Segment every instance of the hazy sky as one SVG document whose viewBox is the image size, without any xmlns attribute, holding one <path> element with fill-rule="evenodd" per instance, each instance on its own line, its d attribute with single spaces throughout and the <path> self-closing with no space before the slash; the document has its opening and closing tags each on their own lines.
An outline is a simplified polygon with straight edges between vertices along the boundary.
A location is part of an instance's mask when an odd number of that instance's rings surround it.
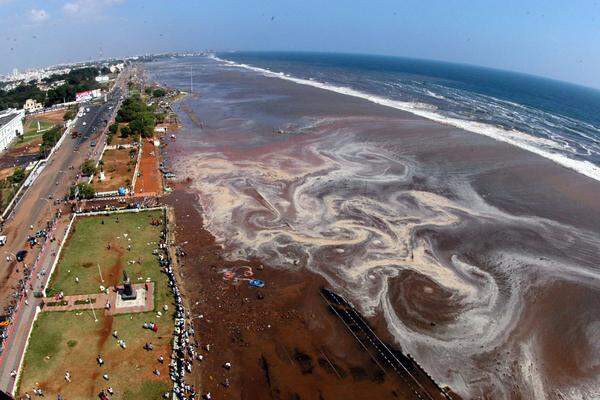
<svg viewBox="0 0 600 400">
<path fill-rule="evenodd" d="M 532 73 L 600 88 L 600 0 L 537 0 L 533 1 L 491 0 L 393 0 L 294 0 L 69 0 L 0 0 L 0 72 L 67 61 L 75 61 L 106 56 L 123 56 L 152 52 L 211 49 L 222 50 L 309 50 L 384 54 L 458 62 Z"/>
</svg>

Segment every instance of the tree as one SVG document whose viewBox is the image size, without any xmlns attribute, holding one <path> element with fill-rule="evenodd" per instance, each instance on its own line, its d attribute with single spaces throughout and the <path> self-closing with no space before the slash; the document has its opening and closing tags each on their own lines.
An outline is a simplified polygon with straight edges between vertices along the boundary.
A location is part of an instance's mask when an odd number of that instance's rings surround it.
<svg viewBox="0 0 600 400">
<path fill-rule="evenodd" d="M 156 124 L 156 118 L 152 113 L 148 112 L 144 112 L 139 114 L 135 119 L 130 122 L 129 126 L 131 129 L 131 133 L 135 135 L 140 135 L 143 137 L 151 137 L 153 134 L 154 128 Z"/>
<path fill-rule="evenodd" d="M 45 132 L 44 133 L 42 137 L 42 147 L 43 151 L 46 151 L 53 147 L 60 138 L 62 133 L 61 128 L 57 126 Z"/>
<path fill-rule="evenodd" d="M 131 128 L 128 126 L 123 126 L 120 131 L 121 133 L 121 137 L 125 138 L 130 136 L 132 131 L 131 132 Z"/>
<path fill-rule="evenodd" d="M 20 85 L 15 88 L 8 91 L 0 90 L 0 110 L 8 108 L 22 108 L 26 100 L 30 98 L 40 102 L 44 102 L 45 95 L 43 91 L 38 88 L 35 84 L 29 84 L 25 85 Z"/>
<path fill-rule="evenodd" d="M 120 108 L 116 118 L 117 122 L 129 122 L 137 117 L 140 113 L 145 112 L 147 107 L 140 97 L 139 95 L 133 95 L 124 101 Z"/>
<path fill-rule="evenodd" d="M 100 87 L 99 83 L 95 81 L 95 78 L 98 74 L 98 68 L 86 67 L 72 70 L 66 74 L 57 75 L 44 79 L 45 83 L 49 83 L 61 80 L 65 80 L 65 83 L 47 91 L 45 101 L 46 106 L 75 100 L 76 92 L 95 89 Z"/>
<path fill-rule="evenodd" d="M 76 198 L 74 197 L 85 199 L 93 198 L 95 195 L 95 189 L 90 184 L 86 183 L 79 183 L 79 184 L 70 188 L 70 198 Z"/>
<path fill-rule="evenodd" d="M 63 121 L 65 121 L 65 122 L 72 119 L 76 116 L 76 110 L 69 108 L 65 113 L 63 116 Z"/>
<path fill-rule="evenodd" d="M 152 95 L 153 91 L 152 88 L 148 87 L 146 88 L 145 88 L 144 92 L 148 95 Z"/>
<path fill-rule="evenodd" d="M 13 184 L 17 184 L 22 182 L 25 178 L 25 172 L 24 168 L 20 167 L 16 167 L 12 175 L 8 177 L 9 182 Z"/>
<path fill-rule="evenodd" d="M 129 123 L 129 127 L 131 131 L 134 135 L 139 134 L 141 135 L 145 127 L 144 122 L 143 120 L 138 118 L 138 119 L 133 120 Z"/>
<path fill-rule="evenodd" d="M 81 167 L 81 171 L 84 176 L 90 176 L 96 173 L 96 168 L 94 160 L 88 159 L 82 163 Z"/>
<path fill-rule="evenodd" d="M 114 123 L 109 126 L 109 133 L 113 135 L 117 133 L 118 129 L 118 124 L 116 123 Z"/>
<path fill-rule="evenodd" d="M 165 121 L 166 117 L 166 113 L 156 113 L 155 115 L 157 123 L 163 123 Z"/>
<path fill-rule="evenodd" d="M 161 88 L 158 88 L 154 90 L 153 95 L 156 98 L 164 97 L 166 95 L 166 91 L 165 90 Z"/>
</svg>

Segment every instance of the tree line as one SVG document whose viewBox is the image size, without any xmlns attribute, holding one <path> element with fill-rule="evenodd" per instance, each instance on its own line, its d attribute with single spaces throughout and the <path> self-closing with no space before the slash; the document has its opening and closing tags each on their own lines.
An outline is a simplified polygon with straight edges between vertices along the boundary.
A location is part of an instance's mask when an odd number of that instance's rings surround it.
<svg viewBox="0 0 600 400">
<path fill-rule="evenodd" d="M 96 89 L 100 87 L 99 83 L 94 80 L 100 71 L 96 68 L 90 67 L 71 70 L 69 73 L 56 75 L 41 80 L 47 84 L 64 80 L 64 83 L 56 87 L 45 92 L 38 87 L 35 81 L 31 81 L 26 84 L 23 84 L 11 90 L 0 90 L 0 110 L 8 108 L 22 108 L 26 100 L 30 98 L 42 103 L 46 107 L 61 103 L 75 100 L 75 96 L 77 92 Z"/>
<path fill-rule="evenodd" d="M 121 135 L 124 137 L 131 136 L 152 137 L 157 121 L 157 117 L 155 114 L 155 109 L 146 105 L 145 101 L 137 94 L 130 97 L 124 101 L 116 116 L 116 123 L 128 123 L 128 126 L 121 127 Z M 116 128 L 108 128 L 116 132 Z"/>
</svg>

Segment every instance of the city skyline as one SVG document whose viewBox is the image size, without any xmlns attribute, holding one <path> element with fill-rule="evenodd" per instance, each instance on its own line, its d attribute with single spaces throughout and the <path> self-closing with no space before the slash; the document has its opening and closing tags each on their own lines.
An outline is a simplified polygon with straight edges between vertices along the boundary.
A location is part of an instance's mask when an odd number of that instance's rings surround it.
<svg viewBox="0 0 600 400">
<path fill-rule="evenodd" d="M 470 4 L 466 1 L 429 7 L 412 0 L 399 5 L 386 0 L 373 5 L 360 1 L 351 8 L 338 1 L 324 4 L 311 0 L 302 4 L 286 1 L 275 3 L 263 2 L 250 5 L 234 0 L 218 3 L 197 3 L 178 0 L 171 2 L 118 0 L 24 1 L 0 0 L 0 23 L 4 34 L 0 44 L 0 52 L 10 55 L 1 66 L 0 73 L 5 74 L 15 68 L 20 69 L 103 58 L 175 51 L 226 50 L 255 50 L 308 51 L 381 54 L 475 65 L 532 74 L 600 89 L 600 78 L 595 72 L 600 64 L 600 30 L 597 17 L 600 13 L 600 5 L 593 1 L 580 2 L 576 7 L 568 8 L 558 1 L 517 3 L 494 1 L 483 4 Z M 365 8 L 370 11 L 365 19 Z"/>
</svg>

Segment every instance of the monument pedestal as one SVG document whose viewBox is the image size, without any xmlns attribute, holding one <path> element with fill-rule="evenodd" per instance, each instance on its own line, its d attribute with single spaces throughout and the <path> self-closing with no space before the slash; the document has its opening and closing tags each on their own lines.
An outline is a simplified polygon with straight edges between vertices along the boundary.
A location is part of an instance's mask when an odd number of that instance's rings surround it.
<svg viewBox="0 0 600 400">
<path fill-rule="evenodd" d="M 137 297 L 137 291 L 133 290 L 132 285 L 128 276 L 126 272 L 125 271 L 123 272 L 124 276 L 123 289 L 122 288 L 119 294 L 120 294 L 121 299 L 125 301 L 130 300 L 135 300 Z"/>
</svg>

